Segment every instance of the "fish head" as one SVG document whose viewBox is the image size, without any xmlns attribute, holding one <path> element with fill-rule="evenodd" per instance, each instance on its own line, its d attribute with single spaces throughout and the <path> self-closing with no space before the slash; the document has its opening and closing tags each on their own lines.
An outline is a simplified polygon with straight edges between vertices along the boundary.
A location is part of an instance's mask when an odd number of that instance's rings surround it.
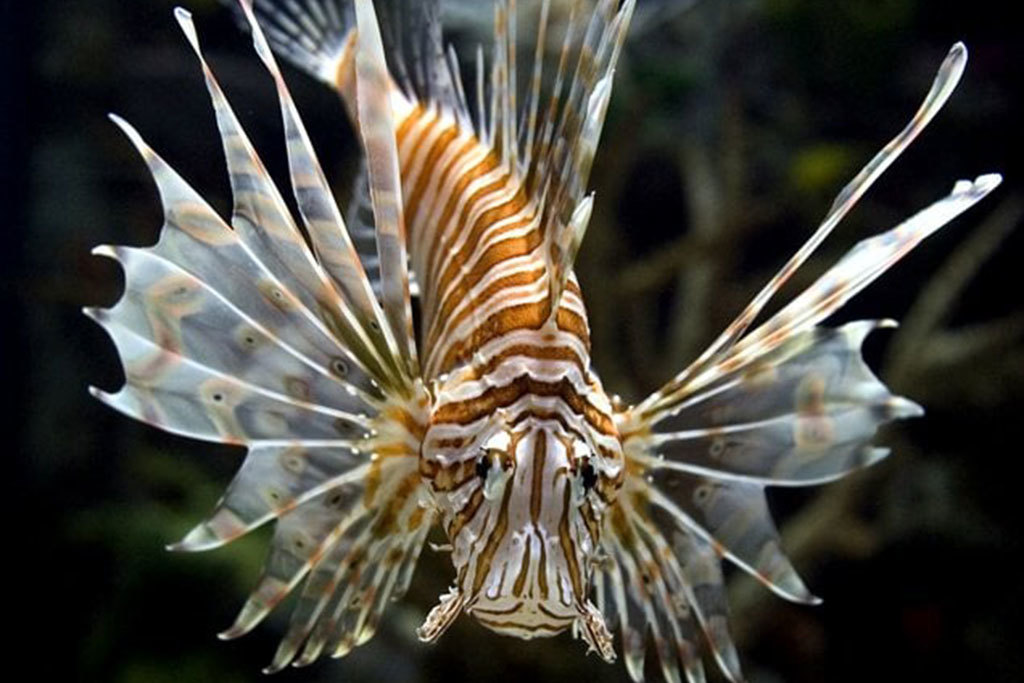
<svg viewBox="0 0 1024 683">
<path fill-rule="evenodd" d="M 470 437 L 449 424 L 433 425 L 425 437 L 420 471 L 428 481 L 442 514 L 456 576 L 455 584 L 421 628 L 421 637 L 432 641 L 463 610 L 493 631 L 526 639 L 554 635 L 575 624 L 589 645 L 607 658 L 614 657 L 606 624 L 589 598 L 592 572 L 601 555 L 601 531 L 606 513 L 623 479 L 622 454 L 617 440 L 600 439 L 582 419 L 570 422 L 564 416 L 529 410 L 511 419 L 502 410 Z"/>
</svg>

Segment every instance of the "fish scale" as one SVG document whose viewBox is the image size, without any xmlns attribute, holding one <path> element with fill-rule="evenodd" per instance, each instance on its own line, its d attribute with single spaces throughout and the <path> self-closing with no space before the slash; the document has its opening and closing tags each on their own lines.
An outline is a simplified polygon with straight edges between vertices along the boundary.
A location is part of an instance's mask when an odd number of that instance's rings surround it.
<svg viewBox="0 0 1024 683">
<path fill-rule="evenodd" d="M 860 356 L 865 336 L 892 321 L 858 321 L 833 330 L 819 324 L 928 236 L 991 192 L 1002 180 L 995 173 L 956 183 L 950 193 L 889 231 L 864 240 L 804 291 L 755 328 L 762 309 L 940 109 L 962 76 L 968 53 L 954 44 L 916 115 L 840 193 L 819 228 L 706 351 L 660 389 L 631 407 L 610 400 L 592 363 L 585 300 L 572 268 L 594 206 L 587 189 L 634 0 L 572 0 L 557 59 L 546 59 L 550 0 L 541 1 L 536 49 L 521 104 L 517 71 L 517 9 L 514 0 L 497 0 L 490 59 L 477 51 L 474 92 L 464 87 L 457 53 L 443 42 L 438 0 L 239 0 L 238 11 L 277 90 L 299 220 L 291 215 L 205 60 L 188 11 L 175 13 L 203 71 L 220 130 L 234 198 L 231 221 L 224 221 L 122 119 L 112 117 L 142 154 L 158 186 L 166 217 L 159 242 L 151 248 L 99 247 L 95 253 L 118 260 L 126 272 L 126 293 L 113 308 L 85 311 L 107 330 L 122 356 L 127 386 L 117 393 L 93 392 L 111 407 L 169 432 L 248 447 L 245 462 L 211 515 L 171 548 L 192 551 L 218 547 L 273 519 L 276 526 L 262 575 L 225 639 L 248 633 L 291 593 L 298 593 L 289 627 L 267 671 L 346 654 L 372 637 L 388 604 L 406 592 L 429 531 L 439 525 L 448 536 L 454 578 L 417 633 L 433 642 L 463 613 L 501 634 L 528 639 L 570 630 L 608 662 L 621 652 L 629 676 L 642 681 L 649 642 L 666 681 L 704 681 L 700 634 L 726 677 L 741 680 L 739 657 L 730 635 L 722 562 L 730 561 L 788 601 L 817 602 L 785 555 L 765 499 L 766 486 L 802 486 L 830 481 L 881 460 L 889 451 L 870 445 L 880 425 L 922 413 L 915 403 L 890 393 Z M 355 197 L 345 212 L 338 208 L 273 53 L 337 90 L 365 151 Z"/>
</svg>

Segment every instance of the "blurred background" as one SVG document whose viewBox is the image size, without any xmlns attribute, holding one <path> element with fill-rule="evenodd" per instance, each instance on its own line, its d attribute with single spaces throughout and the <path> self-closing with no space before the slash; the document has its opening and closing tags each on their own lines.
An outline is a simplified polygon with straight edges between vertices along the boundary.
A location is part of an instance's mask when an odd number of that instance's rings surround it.
<svg viewBox="0 0 1024 683">
<path fill-rule="evenodd" d="M 786 292 L 791 296 L 862 237 L 879 232 L 945 194 L 956 179 L 999 170 L 1007 180 L 992 196 L 924 244 L 829 322 L 890 316 L 904 321 L 900 330 L 877 332 L 866 345 L 869 360 L 894 390 L 926 406 L 926 417 L 886 428 L 879 439 L 895 452 L 882 464 L 827 487 L 770 494 L 787 548 L 822 607 L 791 606 L 732 571 L 733 627 L 750 681 L 1024 681 L 1018 622 L 1024 603 L 1018 464 L 1024 388 L 1023 228 L 1021 122 L 1024 40 L 1003 3 L 920 0 L 642 0 L 623 59 L 592 181 L 598 199 L 577 268 L 592 316 L 595 363 L 607 387 L 632 402 L 656 388 L 695 356 L 816 226 L 841 186 L 911 117 L 950 45 L 963 39 L 972 51 L 966 76 L 944 111 L 851 214 Z M 257 681 L 287 623 L 286 608 L 245 639 L 221 644 L 213 635 L 228 625 L 255 581 L 268 537 L 267 529 L 210 554 L 180 555 L 163 551 L 210 510 L 241 460 L 241 452 L 168 436 L 115 414 L 87 396 L 89 384 L 114 391 L 123 380 L 112 343 L 78 309 L 117 300 L 123 277 L 115 264 L 88 253 L 98 243 L 152 244 L 162 220 L 157 196 L 142 162 L 104 114 L 120 113 L 223 214 L 231 204 L 217 132 L 197 66 L 171 15 L 171 0 L 2 0 L 0 150 L 6 240 L 0 252 L 6 435 L 14 438 L 6 526 L 11 658 L 27 663 L 40 681 Z M 409 596 L 389 610 L 378 636 L 347 658 L 277 675 L 279 681 L 629 680 L 622 665 L 606 666 L 567 636 L 527 643 L 494 635 L 464 617 L 434 647 L 417 643 L 413 631 L 450 579 L 448 558 L 426 551 Z M 284 182 L 284 155 L 274 89 L 229 13 L 215 0 L 180 0 L 193 11 L 208 57 L 270 169 Z M 355 145 L 335 96 L 297 71 L 286 74 L 339 196 L 349 194 Z M 488 3 L 452 1 L 452 34 L 465 55 L 488 30 Z M 532 36 L 532 3 L 521 0 L 521 36 Z"/>
</svg>

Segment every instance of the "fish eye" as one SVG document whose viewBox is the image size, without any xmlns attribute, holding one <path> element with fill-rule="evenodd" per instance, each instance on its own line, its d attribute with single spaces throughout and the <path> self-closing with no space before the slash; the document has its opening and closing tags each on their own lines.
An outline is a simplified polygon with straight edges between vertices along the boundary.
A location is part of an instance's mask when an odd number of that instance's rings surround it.
<svg viewBox="0 0 1024 683">
<path fill-rule="evenodd" d="M 589 460 L 585 460 L 580 468 L 580 474 L 583 486 L 587 492 L 597 484 L 597 474 L 593 466 Z"/>
<path fill-rule="evenodd" d="M 488 474 L 492 465 L 492 459 L 489 452 L 483 451 L 477 459 L 475 466 L 475 472 L 481 479 L 486 480 Z"/>
<path fill-rule="evenodd" d="M 483 448 L 475 463 L 475 471 L 479 478 L 484 498 L 491 501 L 499 499 L 506 484 L 512 475 L 513 463 L 509 454 L 497 449 Z"/>
</svg>

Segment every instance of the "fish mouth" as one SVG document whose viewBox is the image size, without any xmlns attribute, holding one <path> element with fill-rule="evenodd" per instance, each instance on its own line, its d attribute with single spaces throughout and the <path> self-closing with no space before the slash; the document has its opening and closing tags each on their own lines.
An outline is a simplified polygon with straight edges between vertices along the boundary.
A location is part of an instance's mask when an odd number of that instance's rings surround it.
<svg viewBox="0 0 1024 683">
<path fill-rule="evenodd" d="M 572 626 L 577 626 L 576 632 L 587 644 L 588 652 L 595 651 L 607 662 L 614 662 L 616 657 L 613 647 L 613 639 L 603 616 L 590 600 L 576 601 L 571 607 L 558 603 L 559 610 L 554 610 L 541 601 L 501 598 L 489 599 L 478 594 L 468 599 L 463 591 L 457 586 L 452 586 L 428 615 L 417 633 L 421 641 L 432 642 L 438 639 L 463 611 L 475 617 L 480 624 L 497 633 L 529 640 L 534 638 L 554 636 Z"/>
<path fill-rule="evenodd" d="M 483 625 L 494 632 L 526 639 L 555 636 L 570 626 L 582 615 L 577 609 L 559 610 L 553 609 L 542 601 L 527 599 L 499 599 L 476 603 L 466 608 L 466 612 L 471 614 Z M 566 606 L 559 604 L 559 609 Z"/>
</svg>

